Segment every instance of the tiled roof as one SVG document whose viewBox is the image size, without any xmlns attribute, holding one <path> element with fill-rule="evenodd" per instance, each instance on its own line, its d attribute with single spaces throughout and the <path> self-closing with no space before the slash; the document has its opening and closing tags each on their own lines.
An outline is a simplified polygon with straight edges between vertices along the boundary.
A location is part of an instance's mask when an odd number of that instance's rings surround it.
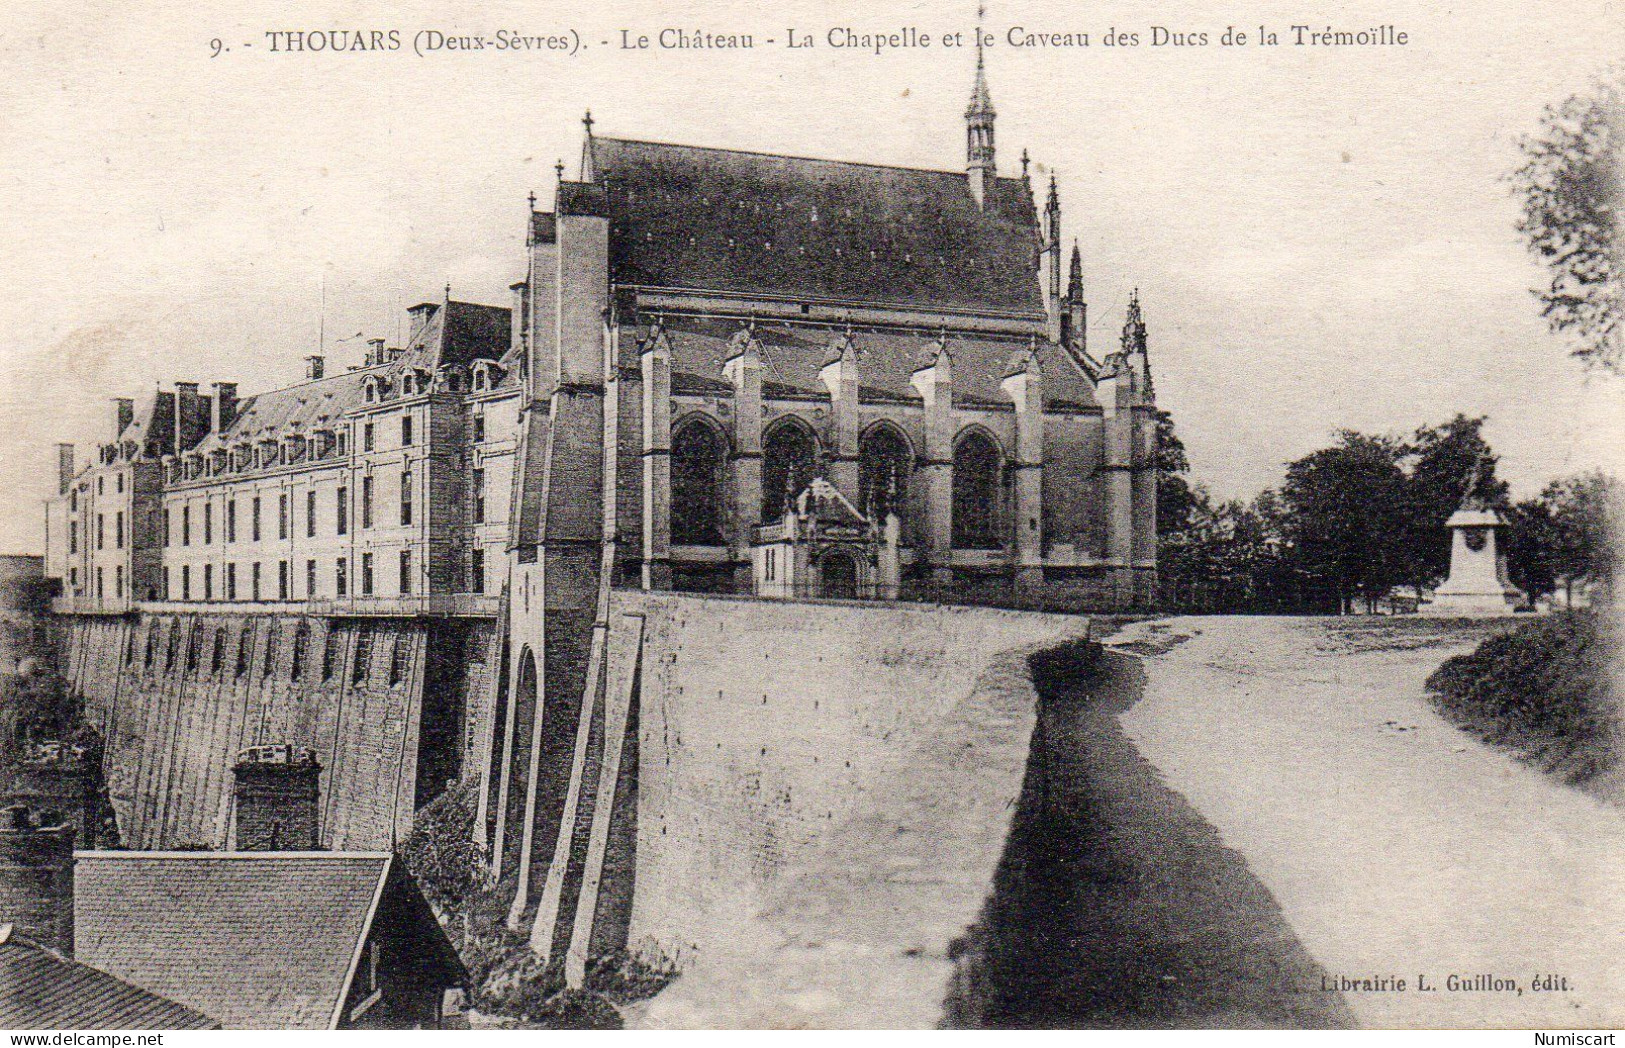
<svg viewBox="0 0 1625 1048">
<path fill-rule="evenodd" d="M 612 278 L 618 283 L 771 295 L 778 297 L 909 304 L 931 307 L 1041 314 L 1044 310 L 1036 267 L 1037 235 L 1035 207 L 1027 184 L 1021 179 L 996 178 L 987 193 L 985 210 L 976 206 L 965 174 L 596 137 L 590 140 L 593 175 L 610 190 Z"/>
<path fill-rule="evenodd" d="M 393 861 L 387 854 L 333 853 L 205 853 L 80 852 L 76 868 L 75 953 L 79 959 L 218 1018 L 227 1028 L 328 1029 L 345 993 L 352 969 Z"/>
<path fill-rule="evenodd" d="M 757 322 L 754 330 L 762 358 L 764 395 L 828 395 L 819 374 L 832 344 L 842 339 L 845 329 Z M 934 350 L 939 336 L 931 333 L 890 328 L 853 328 L 861 399 L 920 401 L 911 377 Z M 739 320 L 671 315 L 661 321 L 672 348 L 673 389 L 684 392 L 707 392 L 732 389 L 724 379 L 722 363 L 732 355 L 731 342 L 741 329 Z M 1001 387 L 1012 355 L 1027 348 L 1028 338 L 971 337 L 950 332 L 946 344 L 951 359 L 955 402 L 966 405 L 1011 405 L 1011 400 Z M 1036 345 L 1047 405 L 1086 406 L 1095 404 L 1092 386 L 1065 350 L 1041 340 Z"/>
<path fill-rule="evenodd" d="M 216 1029 L 220 1024 L 205 1015 L 39 945 L 0 924 L 0 1028 L 16 1030 L 193 1029 Z"/>
</svg>

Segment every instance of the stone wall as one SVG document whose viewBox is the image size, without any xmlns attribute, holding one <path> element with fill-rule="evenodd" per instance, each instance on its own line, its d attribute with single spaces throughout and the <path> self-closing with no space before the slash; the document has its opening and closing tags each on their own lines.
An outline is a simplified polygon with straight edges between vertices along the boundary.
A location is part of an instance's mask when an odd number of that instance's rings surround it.
<svg viewBox="0 0 1625 1048">
<path fill-rule="evenodd" d="M 321 842 L 326 848 L 383 849 L 406 837 L 414 810 L 460 774 L 478 734 L 468 729 L 489 699 L 488 673 L 496 671 L 495 626 L 482 620 L 348 619 L 288 615 L 204 613 L 65 618 L 65 676 L 85 700 L 87 718 L 104 736 L 108 791 L 125 845 L 135 848 L 224 847 L 230 836 L 232 761 L 245 746 L 280 743 L 311 747 L 321 765 Z"/>
<path fill-rule="evenodd" d="M 640 1016 L 654 1025 L 935 1025 L 951 977 L 950 942 L 971 924 L 989 893 L 1023 775 L 1037 706 L 1026 666 L 1028 653 L 1088 631 L 1082 618 L 987 609 L 764 601 L 657 594 L 616 594 L 617 610 L 646 614 L 639 702 L 635 889 L 629 925 L 633 948 L 674 958 L 685 974 Z"/>
</svg>

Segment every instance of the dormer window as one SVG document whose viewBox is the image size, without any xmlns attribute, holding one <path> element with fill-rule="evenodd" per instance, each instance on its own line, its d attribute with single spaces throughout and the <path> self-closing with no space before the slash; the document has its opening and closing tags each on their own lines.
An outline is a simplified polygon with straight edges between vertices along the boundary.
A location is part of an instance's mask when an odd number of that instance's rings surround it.
<svg viewBox="0 0 1625 1048">
<path fill-rule="evenodd" d="M 367 403 L 374 403 L 378 398 L 378 387 L 376 379 L 370 377 L 364 381 L 364 401 Z"/>
</svg>

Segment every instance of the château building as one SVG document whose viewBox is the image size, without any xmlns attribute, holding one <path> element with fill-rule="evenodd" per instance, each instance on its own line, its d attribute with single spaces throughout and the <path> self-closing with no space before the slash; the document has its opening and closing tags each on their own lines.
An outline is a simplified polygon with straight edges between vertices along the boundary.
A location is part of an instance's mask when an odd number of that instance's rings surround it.
<svg viewBox="0 0 1625 1048">
<path fill-rule="evenodd" d="M 404 346 L 372 342 L 364 366 L 330 374 L 316 355 L 302 384 L 245 396 L 230 382 L 188 383 L 113 405 L 107 437 L 80 468 L 71 447 L 60 448 L 61 494 L 49 504 L 47 574 L 62 581 L 56 610 L 71 617 L 66 674 L 87 697 L 107 741 L 111 795 L 129 846 L 223 841 L 230 822 L 229 760 L 245 746 L 288 743 L 314 749 L 321 767 L 325 847 L 383 848 L 403 835 L 414 810 L 456 777 L 482 780 L 482 815 L 498 857 L 546 843 L 518 823 L 551 803 L 535 777 L 570 761 L 570 738 L 543 737 L 539 713 L 568 726 L 586 681 L 594 620 L 609 587 L 691 590 L 779 598 L 861 598 L 1007 604 L 1066 610 L 1122 609 L 1152 603 L 1156 588 L 1155 411 L 1145 326 L 1136 300 L 1104 352 L 1090 344 L 1080 248 L 1065 246 L 1058 184 L 999 172 L 988 82 L 979 59 L 965 122 L 964 168 L 932 170 L 631 140 L 599 134 L 588 115 L 576 178 L 561 169 L 547 210 L 531 198 L 522 273 L 506 308 L 444 299 L 414 307 Z"/>
</svg>

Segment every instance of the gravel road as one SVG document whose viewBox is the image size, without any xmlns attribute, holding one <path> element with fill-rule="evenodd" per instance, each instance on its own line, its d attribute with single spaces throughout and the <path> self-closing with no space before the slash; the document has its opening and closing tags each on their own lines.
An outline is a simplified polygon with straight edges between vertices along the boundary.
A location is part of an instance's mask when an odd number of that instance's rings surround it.
<svg viewBox="0 0 1625 1048">
<path fill-rule="evenodd" d="M 1476 742 L 1430 711 L 1423 681 L 1444 659 L 1469 649 L 1494 626 L 1407 619 L 1295 619 L 1230 617 L 1134 623 L 1106 641 L 1110 648 L 1141 657 L 1145 671 L 1144 693 L 1120 718 L 1128 738 L 1267 886 L 1298 939 L 1333 981 L 1364 980 L 1343 994 L 1358 1023 L 1370 1027 L 1588 1027 L 1625 1025 L 1625 816 Z"/>
</svg>

